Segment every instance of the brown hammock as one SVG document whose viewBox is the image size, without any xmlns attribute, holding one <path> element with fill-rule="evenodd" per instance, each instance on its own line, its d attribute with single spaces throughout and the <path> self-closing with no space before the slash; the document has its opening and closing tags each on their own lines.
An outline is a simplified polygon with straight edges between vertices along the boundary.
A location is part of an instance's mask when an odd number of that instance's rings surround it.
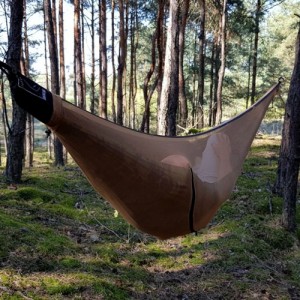
<svg viewBox="0 0 300 300">
<path fill-rule="evenodd" d="M 58 137 L 84 173 L 93 187 L 131 224 L 141 230 L 162 239 L 183 235 L 196 231 L 206 226 L 222 203 L 228 199 L 241 172 L 243 163 L 252 142 L 269 105 L 279 88 L 280 83 L 275 85 L 257 102 L 245 112 L 213 129 L 201 134 L 185 137 L 166 137 L 149 135 L 128 129 L 91 114 L 63 100 L 58 96 L 52 94 L 24 76 L 19 75 L 16 97 L 18 104 L 46 124 Z"/>
</svg>

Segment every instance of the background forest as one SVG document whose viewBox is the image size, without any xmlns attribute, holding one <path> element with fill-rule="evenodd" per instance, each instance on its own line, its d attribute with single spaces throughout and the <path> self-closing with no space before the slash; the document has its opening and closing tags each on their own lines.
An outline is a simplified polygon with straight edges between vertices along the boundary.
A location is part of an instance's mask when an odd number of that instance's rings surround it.
<svg viewBox="0 0 300 300">
<path fill-rule="evenodd" d="M 172 96 L 177 104 L 175 114 L 177 127 L 171 132 L 156 125 L 164 105 L 161 99 L 166 97 L 162 92 L 164 76 L 172 76 L 165 71 L 167 30 L 170 22 L 169 4 L 166 0 L 154 1 L 106 1 L 75 1 L 71 3 L 64 1 L 26 1 L 24 12 L 22 57 L 23 65 L 23 72 L 45 86 L 72 102 L 94 113 L 129 127 L 147 132 L 172 135 L 186 133 L 191 128 L 201 128 L 215 125 L 236 114 L 255 101 L 258 96 L 278 80 L 281 75 L 289 81 L 294 57 L 294 45 L 296 36 L 297 8 L 299 4 L 298 0 L 280 1 L 261 0 L 253 1 L 179 1 L 174 19 L 177 28 L 173 29 L 178 37 L 176 48 L 177 54 L 177 79 L 176 96 Z M 1 23 L 1 59 L 5 61 L 10 17 L 8 1 L 4 0 L 0 3 Z M 277 100 L 269 112 L 269 118 L 282 119 L 282 100 Z M 52 87 L 56 71 L 59 82 L 58 87 Z M 47 6 L 51 12 L 47 14 Z"/>
</svg>

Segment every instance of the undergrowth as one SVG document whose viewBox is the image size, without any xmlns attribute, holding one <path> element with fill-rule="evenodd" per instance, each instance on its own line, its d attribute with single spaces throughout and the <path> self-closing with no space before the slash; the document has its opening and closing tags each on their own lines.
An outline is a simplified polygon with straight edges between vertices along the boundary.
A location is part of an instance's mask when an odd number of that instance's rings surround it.
<svg viewBox="0 0 300 300">
<path fill-rule="evenodd" d="M 0 299 L 300 299 L 300 268 L 299 235 L 286 232 L 281 226 L 282 199 L 271 192 L 276 173 L 279 140 L 268 138 L 256 140 L 244 165 L 243 171 L 229 200 L 223 205 L 209 225 L 199 233 L 165 241 L 161 241 L 137 231 L 126 223 L 111 207 L 107 202 L 94 192 L 79 169 L 73 163 L 64 168 L 54 168 L 46 161 L 44 153 L 35 153 L 35 167 L 24 171 L 23 183 L 16 187 L 7 186 L 3 177 L 0 183 Z"/>
</svg>

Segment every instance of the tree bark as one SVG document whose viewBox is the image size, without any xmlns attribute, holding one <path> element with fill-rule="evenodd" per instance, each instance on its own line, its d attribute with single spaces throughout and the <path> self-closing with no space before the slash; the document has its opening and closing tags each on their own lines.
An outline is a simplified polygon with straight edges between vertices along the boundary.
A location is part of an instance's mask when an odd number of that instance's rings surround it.
<svg viewBox="0 0 300 300">
<path fill-rule="evenodd" d="M 262 8 L 261 0 L 257 0 L 256 10 L 255 17 L 255 27 L 254 44 L 253 55 L 252 74 L 252 80 L 251 97 L 250 102 L 251 100 L 251 105 L 254 104 L 256 92 L 256 86 L 257 68 L 258 48 L 259 35 L 260 27 L 260 16 Z"/>
<path fill-rule="evenodd" d="M 131 31 L 130 40 L 131 45 L 130 62 L 130 72 L 129 95 L 129 127 L 133 129 L 135 129 L 136 125 L 136 118 L 135 103 L 137 90 L 136 67 L 137 67 L 136 60 L 136 52 L 138 44 L 138 23 L 137 0 L 134 3 L 132 10 L 131 8 L 130 27 L 130 33 Z"/>
<path fill-rule="evenodd" d="M 277 182 L 277 191 L 282 191 L 284 200 L 282 218 L 283 226 L 289 231 L 295 231 L 297 226 L 296 217 L 297 189 L 299 175 L 300 153 L 300 73 L 300 26 L 299 29 L 296 45 L 296 55 L 293 73 L 291 79 L 286 108 L 282 141 L 281 146 Z"/>
<path fill-rule="evenodd" d="M 124 81 L 125 70 L 126 58 L 126 47 L 125 42 L 126 44 L 125 31 L 124 6 L 124 4 L 123 0 L 119 0 L 119 13 L 120 17 L 119 32 L 119 46 L 118 67 L 118 75 L 117 79 L 118 83 L 117 92 L 117 122 L 119 125 L 123 125 L 123 115 L 124 85 L 123 87 Z"/>
<path fill-rule="evenodd" d="M 164 63 L 165 41 L 164 22 L 164 18 L 165 14 L 164 12 L 166 4 L 166 0 L 159 0 L 158 3 L 159 9 L 158 7 L 157 28 L 157 50 L 158 54 L 157 73 L 157 93 L 158 95 L 157 104 L 158 109 L 160 105 L 160 100 L 162 88 L 163 74 Z M 157 122 L 158 120 L 158 115 L 157 117 Z"/>
<path fill-rule="evenodd" d="M 76 88 L 76 103 L 79 107 L 84 109 L 85 107 L 84 90 L 82 62 L 82 49 L 81 36 L 80 15 L 80 0 L 74 0 L 74 49 L 75 55 L 74 59 L 75 59 L 76 72 L 74 75 L 76 83 L 75 82 Z"/>
<path fill-rule="evenodd" d="M 178 26 L 179 2 L 178 0 L 171 0 L 170 3 L 169 19 L 169 23 L 167 35 L 167 39 L 165 59 L 165 65 L 160 102 L 158 114 L 158 129 L 157 133 L 161 135 L 176 136 L 176 117 L 178 105 L 179 95 L 179 87 L 178 83 L 179 77 L 179 54 L 178 35 L 179 31 Z"/>
<path fill-rule="evenodd" d="M 65 68 L 65 62 L 64 43 L 64 11 L 63 0 L 59 0 L 59 49 L 60 77 L 60 96 L 64 99 L 66 99 L 66 87 Z"/>
<path fill-rule="evenodd" d="M 100 111 L 99 113 L 101 117 L 106 118 L 107 118 L 107 56 L 106 35 L 107 35 L 106 28 L 106 0 L 101 0 L 101 3 L 99 8 L 100 10 L 100 48 L 101 67 L 100 74 L 101 78 L 100 95 L 101 100 L 100 103 Z"/>
<path fill-rule="evenodd" d="M 32 167 L 33 165 L 34 140 L 34 119 L 31 115 L 27 113 L 26 116 L 26 120 L 25 143 L 25 166 L 28 167 Z M 24 31 L 23 46 L 22 59 L 21 66 L 22 72 L 25 76 L 30 77 L 29 70 L 30 67 L 29 64 L 30 59 L 29 54 L 29 43 L 28 36 L 27 17 L 27 13 L 26 2 L 24 2 Z"/>
<path fill-rule="evenodd" d="M 220 34 L 221 54 L 220 59 L 221 63 L 218 76 L 217 95 L 217 105 L 216 120 L 216 124 L 220 124 L 222 119 L 222 93 L 224 76 L 225 72 L 226 56 L 226 29 L 227 7 L 227 0 L 223 0 L 221 19 L 219 36 Z"/>
<path fill-rule="evenodd" d="M 210 101 L 209 112 L 210 110 L 209 117 L 209 126 L 213 127 L 216 123 L 216 115 L 217 93 L 217 89 L 219 62 L 219 47 L 215 37 L 214 39 L 211 46 L 211 58 L 210 79 Z"/>
<path fill-rule="evenodd" d="M 95 5 L 93 0 L 91 3 L 91 21 L 90 25 L 91 41 L 91 72 L 90 91 L 90 112 L 93 114 L 95 114 L 95 24 L 94 26 L 95 20 Z"/>
<path fill-rule="evenodd" d="M 206 5 L 205 0 L 201 0 L 199 1 L 200 7 L 200 13 L 199 20 L 200 24 L 199 41 L 199 63 L 198 94 L 198 98 L 199 112 L 198 110 L 199 120 L 198 127 L 203 129 L 204 125 L 204 112 L 203 108 L 204 104 L 204 89 L 205 67 L 205 38 L 206 40 L 205 33 L 205 27 L 206 9 Z"/>
<path fill-rule="evenodd" d="M 189 10 L 190 1 L 188 0 L 184 0 L 180 12 L 179 36 L 178 39 L 179 39 L 178 43 L 179 51 L 179 75 L 178 73 L 179 79 L 179 104 L 180 120 L 181 126 L 186 127 L 187 123 L 188 114 L 187 101 L 185 89 L 184 65 L 184 61 L 185 39 L 185 34 L 186 26 Z"/>
<path fill-rule="evenodd" d="M 61 94 L 60 93 L 59 82 L 59 69 L 58 56 L 57 43 L 56 38 L 54 32 L 54 28 L 55 28 L 52 17 L 52 12 L 50 0 L 44 0 L 44 6 L 46 22 L 47 31 L 48 39 L 48 44 L 50 60 L 51 80 L 51 92 L 57 95 Z M 57 137 L 54 137 L 54 156 L 55 160 L 54 162 L 55 166 L 64 166 L 63 152 L 63 148 L 62 144 Z"/>
<path fill-rule="evenodd" d="M 150 68 L 144 80 L 143 90 L 143 94 L 144 98 L 145 108 L 140 129 L 143 132 L 149 133 L 150 129 L 150 103 L 151 99 L 150 97 L 151 93 L 149 93 L 149 84 L 153 74 L 155 70 L 156 62 L 156 53 L 155 48 L 156 50 L 157 29 L 156 31 L 152 38 L 151 62 Z"/>
<path fill-rule="evenodd" d="M 85 29 L 84 14 L 84 1 L 81 1 L 80 6 L 81 25 L 82 30 L 80 31 L 81 33 L 81 51 L 82 69 L 82 76 L 81 74 L 82 80 L 82 94 L 84 106 L 84 109 L 86 109 L 86 74 L 85 51 L 85 32 L 84 27 Z"/>
<path fill-rule="evenodd" d="M 45 70 L 45 81 L 46 89 L 49 90 L 49 81 L 48 64 L 48 60 L 47 51 L 48 53 L 47 44 L 47 29 L 46 20 L 45 9 L 43 9 L 44 25 L 43 23 L 44 35 L 44 52 Z M 53 137 L 50 133 L 48 136 L 47 134 L 47 141 L 48 155 L 50 160 L 54 159 L 53 158 L 53 148 L 54 144 Z"/>
<path fill-rule="evenodd" d="M 21 181 L 23 163 L 24 153 L 24 138 L 25 134 L 26 112 L 17 105 L 14 99 L 15 91 L 15 81 L 10 84 L 12 96 L 12 102 L 13 108 L 11 130 L 8 136 L 8 152 L 6 164 L 6 178 L 9 183 L 17 183 Z M 7 62 L 14 70 L 19 71 L 20 69 L 20 62 L 22 42 L 23 7 L 24 3 L 23 0 L 11 0 L 10 13 L 11 11 L 10 20 L 10 27 L 8 43 Z"/>
<path fill-rule="evenodd" d="M 111 18 L 112 38 L 112 87 L 111 96 L 112 114 L 113 120 L 116 124 L 117 120 L 115 103 L 116 77 L 115 58 L 115 36 L 114 32 L 115 28 L 114 20 L 115 12 L 115 0 L 111 0 Z"/>
</svg>

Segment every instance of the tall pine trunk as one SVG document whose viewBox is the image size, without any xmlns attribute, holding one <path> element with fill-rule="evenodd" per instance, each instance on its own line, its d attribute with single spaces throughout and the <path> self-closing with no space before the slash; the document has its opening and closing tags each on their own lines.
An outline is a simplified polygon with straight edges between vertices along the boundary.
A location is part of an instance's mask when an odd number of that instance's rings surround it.
<svg viewBox="0 0 300 300">
<path fill-rule="evenodd" d="M 101 79 L 100 80 L 101 84 L 100 89 L 100 109 L 99 113 L 101 117 L 106 118 L 107 118 L 107 56 L 106 37 L 107 33 L 106 28 L 106 0 L 101 0 L 100 7 L 99 6 L 100 12 L 100 54 L 101 64 L 100 75 Z"/>
<path fill-rule="evenodd" d="M 218 74 L 217 96 L 217 103 L 216 120 L 216 124 L 220 124 L 222 119 L 222 93 L 224 77 L 225 72 L 226 56 L 226 32 L 227 4 L 227 0 L 223 0 L 220 27 L 219 33 L 220 39 L 220 51 L 221 49 L 220 57 L 220 61 L 221 63 Z"/>
<path fill-rule="evenodd" d="M 83 70 L 82 65 L 83 67 L 82 60 L 82 52 L 81 31 L 81 19 L 80 17 L 81 13 L 80 4 L 80 0 L 74 0 L 74 41 L 75 65 L 76 71 L 75 75 L 76 97 L 76 103 L 79 107 L 84 109 L 85 107 L 84 91 Z"/>
<path fill-rule="evenodd" d="M 199 118 L 198 125 L 199 129 L 204 127 L 204 109 L 203 111 L 204 103 L 204 89 L 205 67 L 205 25 L 206 9 L 206 5 L 205 0 L 200 0 L 199 2 L 200 6 L 200 10 L 199 21 L 200 25 L 199 40 L 199 62 L 198 95 L 198 102 L 199 108 L 198 112 Z"/>
<path fill-rule="evenodd" d="M 113 120 L 116 124 L 117 121 L 116 110 L 115 102 L 116 82 L 116 77 L 115 58 L 115 36 L 114 32 L 115 28 L 114 20 L 115 14 L 115 0 L 111 0 L 111 18 L 112 38 L 112 46 L 111 44 L 112 50 L 112 85 L 111 96 L 112 116 Z"/>
<path fill-rule="evenodd" d="M 280 155 L 277 179 L 276 187 L 276 191 L 283 193 L 284 200 L 282 220 L 284 226 L 288 231 L 296 231 L 296 214 L 297 192 L 297 188 L 299 175 L 300 155 L 300 95 L 299 91 L 300 83 L 300 27 L 299 29 L 296 45 L 296 54 L 294 68 L 292 76 L 287 100 L 282 141 Z"/>
<path fill-rule="evenodd" d="M 124 90 L 124 78 L 125 74 L 126 54 L 126 38 L 125 29 L 124 6 L 124 2 L 123 0 L 119 0 L 119 16 L 120 20 L 119 31 L 119 44 L 118 67 L 118 73 L 117 80 L 118 84 L 117 91 L 117 122 L 119 125 L 123 125 L 123 109 L 125 93 Z"/>
<path fill-rule="evenodd" d="M 255 15 L 255 23 L 254 46 L 253 53 L 252 72 L 252 78 L 251 97 L 251 105 L 254 104 L 256 92 L 256 85 L 257 69 L 258 49 L 259 36 L 260 26 L 260 18 L 262 7 L 261 0 L 257 0 L 256 10 Z"/>
<path fill-rule="evenodd" d="M 25 143 L 25 166 L 28 167 L 32 167 L 33 165 L 34 140 L 34 120 L 33 116 L 27 113 L 26 116 L 26 120 Z M 22 71 L 22 73 L 28 77 L 30 77 L 29 70 L 30 68 L 29 63 L 30 59 L 29 54 L 29 42 L 28 35 L 27 18 L 27 14 L 26 1 L 24 4 L 24 35 L 23 42 L 22 61 L 21 65 Z"/>
<path fill-rule="evenodd" d="M 51 80 L 51 92 L 57 95 L 61 94 L 60 93 L 59 82 L 59 69 L 58 54 L 57 43 L 55 33 L 55 27 L 53 21 L 51 4 L 50 0 L 44 0 L 44 4 L 46 23 L 48 39 L 48 44 L 50 60 Z M 56 136 L 54 138 L 54 156 L 55 160 L 54 162 L 55 166 L 64 166 L 63 152 L 63 148 L 62 144 Z"/>
<path fill-rule="evenodd" d="M 21 181 L 23 163 L 24 153 L 24 138 L 25 134 L 26 112 L 17 105 L 14 99 L 15 87 L 16 83 L 12 82 L 10 86 L 12 94 L 12 102 L 13 108 L 11 130 L 8 136 L 8 152 L 6 164 L 6 178 L 9 183 L 17 183 Z M 11 12 L 10 19 L 10 26 L 8 42 L 7 63 L 15 70 L 20 70 L 20 62 L 22 42 L 23 5 L 23 0 L 11 0 L 10 11 Z"/>
<path fill-rule="evenodd" d="M 167 40 L 165 58 L 165 65 L 159 109 L 158 114 L 158 128 L 157 133 L 161 135 L 176 136 L 176 117 L 178 105 L 179 95 L 179 86 L 178 82 L 179 78 L 179 51 L 178 38 L 179 30 L 178 26 L 179 4 L 179 0 L 170 0 L 169 22 L 167 36 Z"/>
<path fill-rule="evenodd" d="M 91 41 L 91 71 L 90 90 L 90 112 L 93 114 L 95 114 L 95 67 L 95 24 L 94 26 L 95 20 L 95 6 L 94 1 L 92 1 L 91 6 L 91 21 L 90 25 Z"/>
<path fill-rule="evenodd" d="M 178 43 L 179 51 L 179 72 L 178 76 L 179 76 L 178 82 L 179 86 L 178 85 L 179 91 L 179 113 L 180 117 L 179 118 L 180 122 L 183 127 L 186 127 L 188 115 L 187 100 L 185 89 L 184 65 L 185 38 L 185 33 L 187 21 L 189 10 L 190 1 L 186 0 L 185 2 L 184 0 L 180 11 L 180 18 Z"/>
</svg>

